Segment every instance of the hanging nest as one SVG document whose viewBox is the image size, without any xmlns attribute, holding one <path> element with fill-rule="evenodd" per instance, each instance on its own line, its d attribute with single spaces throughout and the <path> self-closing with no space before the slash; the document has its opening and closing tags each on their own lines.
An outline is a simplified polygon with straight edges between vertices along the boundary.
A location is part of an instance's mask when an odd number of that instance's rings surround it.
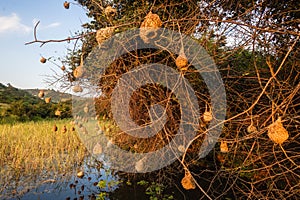
<svg viewBox="0 0 300 200">
<path fill-rule="evenodd" d="M 226 141 L 221 141 L 220 147 L 220 151 L 223 153 L 225 153 L 229 152 L 228 146 Z"/>
<path fill-rule="evenodd" d="M 107 6 L 104 11 L 105 15 L 109 17 L 111 16 L 111 17 L 115 16 L 115 15 L 117 11 L 116 9 L 111 7 L 112 6 Z"/>
<path fill-rule="evenodd" d="M 210 122 L 213 118 L 212 113 L 208 111 L 205 111 L 203 115 L 203 121 L 206 123 Z"/>
<path fill-rule="evenodd" d="M 175 62 L 177 67 L 178 67 L 178 69 L 182 71 L 186 71 L 188 68 L 188 60 L 185 54 L 184 53 L 180 53 L 180 55 L 176 58 Z"/>
<path fill-rule="evenodd" d="M 145 162 L 143 157 L 142 159 L 141 159 L 135 163 L 135 168 L 137 171 L 138 172 L 142 172 L 145 168 Z"/>
<path fill-rule="evenodd" d="M 157 29 L 161 27 L 162 26 L 162 22 L 157 14 L 152 14 L 151 10 L 146 16 L 144 21 L 142 23 L 140 27 L 140 36 L 142 40 L 146 43 L 149 43 L 149 39 L 153 39 L 154 38 L 157 36 Z"/>
<path fill-rule="evenodd" d="M 83 110 L 84 110 L 85 113 L 88 113 L 89 111 L 89 109 L 87 105 L 86 105 Z"/>
<path fill-rule="evenodd" d="M 257 128 L 251 124 L 251 126 L 250 124 L 247 128 L 247 131 L 249 134 L 257 132 Z"/>
<path fill-rule="evenodd" d="M 101 154 L 103 151 L 102 146 L 98 143 L 94 146 L 93 150 L 93 154 Z"/>
<path fill-rule="evenodd" d="M 65 9 L 69 9 L 70 3 L 66 1 L 65 1 L 63 5 Z"/>
<path fill-rule="evenodd" d="M 99 46 L 100 45 L 104 42 L 104 41 L 112 36 L 114 32 L 115 28 L 113 27 L 105 27 L 107 28 L 102 28 L 98 30 L 97 29 L 96 36 L 96 40 Z"/>
<path fill-rule="evenodd" d="M 268 136 L 273 142 L 277 144 L 281 144 L 287 140 L 289 136 L 288 132 L 283 126 L 281 119 L 281 117 L 279 117 L 275 122 L 268 126 Z"/>
<path fill-rule="evenodd" d="M 58 129 L 58 128 L 55 124 L 52 129 L 55 133 Z"/>
<path fill-rule="evenodd" d="M 78 92 L 82 92 L 83 90 L 81 86 L 80 85 L 76 85 L 74 86 L 73 87 L 73 92 L 78 93 Z"/>
<path fill-rule="evenodd" d="M 76 78 L 78 78 L 82 77 L 84 70 L 83 71 L 83 66 L 81 65 L 77 67 L 76 67 L 73 72 L 73 76 Z"/>
<path fill-rule="evenodd" d="M 39 90 L 38 96 L 39 98 L 43 98 L 44 96 L 44 91 L 42 89 L 40 92 Z"/>
<path fill-rule="evenodd" d="M 61 111 L 60 110 L 56 110 L 55 112 L 55 116 L 61 116 Z"/>
<path fill-rule="evenodd" d="M 179 145 L 178 148 L 179 151 L 181 152 L 185 152 L 186 149 L 185 148 L 183 145 Z"/>
<path fill-rule="evenodd" d="M 80 61 L 80 65 L 74 69 L 73 74 L 73 76 L 76 78 L 74 79 L 82 77 L 84 72 L 83 65 L 84 60 L 83 59 L 83 54 L 81 54 Z"/>
<path fill-rule="evenodd" d="M 181 183 L 184 189 L 188 190 L 193 189 L 197 188 L 196 187 L 194 180 L 191 174 L 191 173 L 186 170 L 185 172 L 185 176 L 184 177 L 181 181 Z"/>
<path fill-rule="evenodd" d="M 80 178 L 82 178 L 84 176 L 84 172 L 82 171 L 78 171 L 77 173 L 77 177 Z"/>
<path fill-rule="evenodd" d="M 45 103 L 50 103 L 51 101 L 51 97 L 47 97 L 46 99 L 45 97 Z"/>
<path fill-rule="evenodd" d="M 67 129 L 65 125 L 64 125 L 61 131 L 62 133 L 66 133 L 67 131 Z"/>
<path fill-rule="evenodd" d="M 46 63 L 47 60 L 45 59 L 47 58 L 41 57 L 40 60 L 41 63 Z"/>
<path fill-rule="evenodd" d="M 154 14 L 150 11 L 146 16 L 144 21 L 142 22 L 141 27 L 142 28 L 158 28 L 162 26 L 162 21 L 161 21 L 159 16 L 156 14 Z"/>
</svg>

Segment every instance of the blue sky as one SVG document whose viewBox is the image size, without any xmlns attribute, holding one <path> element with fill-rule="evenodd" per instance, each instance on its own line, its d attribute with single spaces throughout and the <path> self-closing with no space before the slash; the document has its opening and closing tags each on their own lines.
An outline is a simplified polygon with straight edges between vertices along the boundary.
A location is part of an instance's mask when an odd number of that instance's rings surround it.
<svg viewBox="0 0 300 200">
<path fill-rule="evenodd" d="M 47 58 L 52 57 L 63 57 L 66 53 L 67 46 L 73 43 L 50 43 L 46 44 L 42 47 L 38 44 L 24 45 L 25 43 L 33 40 L 33 26 L 39 19 L 40 23 L 37 33 L 38 39 L 44 40 L 53 39 L 62 39 L 66 38 L 77 31 L 81 29 L 81 25 L 89 20 L 86 15 L 84 9 L 72 1 L 68 10 L 63 7 L 64 0 L 0 0 L 0 82 L 5 84 L 9 83 L 18 88 L 50 88 L 45 82 L 45 75 L 51 75 L 53 69 L 61 73 L 57 66 L 49 62 L 43 64 L 39 62 L 41 55 Z M 62 63 L 55 62 L 60 65 Z"/>
</svg>

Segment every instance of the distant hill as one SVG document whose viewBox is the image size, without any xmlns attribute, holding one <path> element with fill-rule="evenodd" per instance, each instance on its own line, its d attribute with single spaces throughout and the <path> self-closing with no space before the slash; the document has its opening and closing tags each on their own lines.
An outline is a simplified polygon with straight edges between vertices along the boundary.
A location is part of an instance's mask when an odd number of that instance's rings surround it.
<svg viewBox="0 0 300 200">
<path fill-rule="evenodd" d="M 9 84 L 7 86 L 0 83 L 0 123 L 3 123 L 19 121 L 37 120 L 49 118 L 68 118 L 72 117 L 72 95 L 53 90 L 44 90 L 44 94 L 45 94 L 43 98 L 38 97 L 39 89 L 20 89 L 16 88 Z M 51 103 L 46 103 L 44 98 L 51 97 Z M 59 115 L 55 114 L 57 110 L 61 111 Z"/>
<path fill-rule="evenodd" d="M 6 86 L 0 83 L 0 103 L 3 104 L 10 104 L 13 102 L 20 101 L 18 100 L 23 100 L 31 104 L 33 104 L 37 103 L 42 100 L 40 99 L 37 97 L 36 97 L 24 90 L 16 88 L 10 85 Z"/>
<path fill-rule="evenodd" d="M 52 89 L 53 90 L 44 90 L 44 92 L 45 96 L 43 97 L 51 97 L 51 101 L 54 102 L 65 102 L 72 99 L 72 95 L 67 93 L 63 93 L 58 91 L 56 91 Z M 39 94 L 40 89 L 26 89 L 23 91 L 25 91 L 36 97 L 38 97 L 38 92 Z"/>
<path fill-rule="evenodd" d="M 23 100 L 29 103 L 33 104 L 37 103 L 42 100 L 38 97 L 39 90 L 41 89 L 20 89 L 16 88 L 11 85 L 6 86 L 0 83 L 0 103 L 5 104 L 9 104 L 16 101 L 21 100 Z M 53 90 L 46 90 L 45 88 L 44 92 L 45 96 L 43 97 L 51 97 L 51 101 L 56 103 L 59 102 L 65 102 L 72 99 L 72 95 L 67 93 L 63 93 L 58 91 Z"/>
</svg>

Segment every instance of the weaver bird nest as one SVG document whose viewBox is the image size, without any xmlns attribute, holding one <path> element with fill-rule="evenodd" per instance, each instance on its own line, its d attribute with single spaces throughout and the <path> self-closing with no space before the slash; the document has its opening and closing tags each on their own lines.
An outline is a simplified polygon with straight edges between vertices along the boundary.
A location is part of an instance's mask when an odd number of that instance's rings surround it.
<svg viewBox="0 0 300 200">
<path fill-rule="evenodd" d="M 188 61 L 186 55 L 183 53 L 181 53 L 176 59 L 175 61 L 176 65 L 177 66 L 179 70 L 183 71 L 188 69 Z"/>
<path fill-rule="evenodd" d="M 194 180 L 190 172 L 186 171 L 185 174 L 184 178 L 181 181 L 181 183 L 184 189 L 188 190 L 193 189 L 197 188 L 196 187 Z"/>
<path fill-rule="evenodd" d="M 146 15 L 145 19 L 142 23 L 140 27 L 140 36 L 142 40 L 146 43 L 149 43 L 149 39 L 151 39 L 155 38 L 157 34 L 156 31 L 156 30 L 162 26 L 162 22 L 160 18 L 157 14 L 153 14 L 151 11 Z"/>
<path fill-rule="evenodd" d="M 280 117 L 275 121 L 275 122 L 270 125 L 269 124 L 268 131 L 268 135 L 271 140 L 275 143 L 277 144 L 281 144 L 287 140 L 289 136 L 288 131 L 284 128 Z"/>
<path fill-rule="evenodd" d="M 102 28 L 98 30 L 97 29 L 96 36 L 96 40 L 99 46 L 100 45 L 104 42 L 104 41 L 112 36 L 114 32 L 115 28 L 113 27 L 105 27 L 107 28 Z"/>
<path fill-rule="evenodd" d="M 73 87 L 73 92 L 78 93 L 78 92 L 82 92 L 83 90 L 81 86 L 80 85 L 76 85 L 74 86 Z"/>
</svg>

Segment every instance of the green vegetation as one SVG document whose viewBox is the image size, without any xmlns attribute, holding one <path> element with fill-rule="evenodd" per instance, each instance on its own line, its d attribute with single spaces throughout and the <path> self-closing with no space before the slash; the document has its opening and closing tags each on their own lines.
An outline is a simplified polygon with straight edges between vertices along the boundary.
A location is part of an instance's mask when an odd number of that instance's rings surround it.
<svg viewBox="0 0 300 200">
<path fill-rule="evenodd" d="M 32 121 L 36 121 L 44 119 L 59 118 L 59 119 L 68 118 L 72 117 L 71 107 L 72 109 L 71 95 L 57 92 L 51 90 L 45 92 L 45 97 L 51 97 L 51 102 L 47 104 L 44 100 L 37 97 L 39 90 L 36 89 L 32 90 L 23 90 L 15 88 L 9 84 L 7 87 L 0 83 L 0 124 L 19 122 Z M 55 113 L 56 110 L 62 111 L 60 116 L 56 116 Z M 60 95 L 64 101 L 58 101 Z"/>
<path fill-rule="evenodd" d="M 150 183 L 147 181 L 143 180 L 136 183 L 139 185 L 147 187 L 146 188 L 145 193 L 150 196 L 149 197 L 150 200 L 170 200 L 174 199 L 173 195 L 165 194 L 163 193 L 166 187 L 161 184 L 157 183 L 154 182 Z"/>
<path fill-rule="evenodd" d="M 10 104 L 10 103 L 22 100 L 30 104 L 38 103 L 40 100 L 27 92 L 23 90 L 18 89 L 9 84 L 6 86 L 0 83 L 0 101 L 1 103 Z"/>
</svg>

